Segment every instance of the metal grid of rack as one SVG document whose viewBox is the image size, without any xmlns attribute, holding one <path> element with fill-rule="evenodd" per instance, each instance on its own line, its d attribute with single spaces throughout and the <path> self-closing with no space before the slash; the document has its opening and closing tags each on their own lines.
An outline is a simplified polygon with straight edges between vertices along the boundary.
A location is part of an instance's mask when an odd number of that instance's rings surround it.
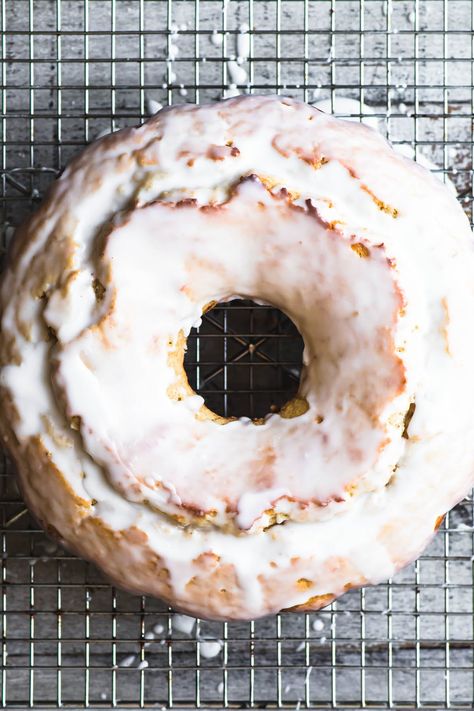
<svg viewBox="0 0 474 711">
<path fill-rule="evenodd" d="M 103 131 L 144 121 L 150 102 L 214 101 L 230 88 L 229 62 L 236 53 L 238 36 L 249 29 L 248 56 L 243 56 L 240 91 L 284 93 L 311 101 L 325 100 L 357 120 L 370 120 L 395 143 L 434 163 L 441 178 L 452 182 L 468 215 L 472 209 L 474 4 L 469 0 L 79 0 L 1 0 L 2 236 L 5 247 L 14 226 L 35 207 L 51 181 L 74 153 Z M 0 476 L 2 563 L 0 703 L 6 707 L 257 707 L 443 707 L 472 708 L 474 704 L 473 639 L 473 501 L 465 500 L 451 513 L 426 554 L 384 586 L 352 592 L 318 614 L 281 615 L 246 624 L 198 621 L 186 630 L 166 607 L 152 599 L 134 597 L 110 587 L 93 567 L 54 547 L 26 514 L 6 459 Z M 281 313 L 245 302 L 213 310 L 189 340 L 187 366 L 191 381 L 213 408 L 224 413 L 260 415 L 282 404 L 298 382 L 302 346 L 296 330 Z M 213 658 L 203 653 L 206 639 L 218 640 L 219 651 Z M 357 106 L 339 103 L 342 97 L 355 99 Z"/>
</svg>

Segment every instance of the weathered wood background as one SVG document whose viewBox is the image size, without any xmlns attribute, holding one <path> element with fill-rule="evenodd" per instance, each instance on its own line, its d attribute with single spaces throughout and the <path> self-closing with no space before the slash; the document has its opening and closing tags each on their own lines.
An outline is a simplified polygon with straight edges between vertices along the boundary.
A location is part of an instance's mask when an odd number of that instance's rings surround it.
<svg viewBox="0 0 474 711">
<path fill-rule="evenodd" d="M 453 181 L 468 214 L 472 203 L 472 3 L 465 0 L 362 1 L 344 0 L 199 0 L 2 0 L 2 231 L 4 245 L 11 237 L 12 227 L 34 208 L 54 176 L 74 153 L 104 129 L 138 123 L 146 117 L 148 102 L 213 101 L 229 86 L 227 60 L 237 53 L 236 40 L 244 22 L 251 28 L 250 57 L 242 63 L 253 91 L 278 91 L 309 100 L 346 97 L 362 101 L 357 114 L 375 113 L 380 127 L 393 141 L 413 145 Z M 173 706 L 339 706 L 473 707 L 473 507 L 470 499 L 457 507 L 422 559 L 402 572 L 391 584 L 347 594 L 341 601 L 317 615 L 284 615 L 248 624 L 197 623 L 189 634 L 178 630 L 170 611 L 152 599 L 140 599 L 112 589 L 91 566 L 55 549 L 37 529 L 24 510 L 7 461 L 0 481 L 2 524 L 2 636 L 1 702 L 7 706 Z M 221 651 L 213 658 L 203 656 L 203 638 L 222 639 Z M 222 45 L 211 39 L 213 30 L 224 33 Z M 180 52 L 171 64 L 166 63 L 174 44 Z"/>
</svg>

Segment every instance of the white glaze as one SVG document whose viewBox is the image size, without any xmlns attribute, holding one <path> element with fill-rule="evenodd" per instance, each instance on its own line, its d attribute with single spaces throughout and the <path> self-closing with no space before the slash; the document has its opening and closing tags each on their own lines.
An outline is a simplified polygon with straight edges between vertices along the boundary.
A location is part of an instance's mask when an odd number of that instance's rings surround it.
<svg viewBox="0 0 474 711">
<path fill-rule="evenodd" d="M 222 46 L 224 37 L 224 35 L 216 30 L 213 30 L 211 35 L 210 37 L 210 41 L 214 46 L 218 47 Z"/>
<path fill-rule="evenodd" d="M 306 502 L 345 498 L 344 488 L 363 478 L 378 459 L 376 452 L 388 435 L 388 429 L 365 413 L 368 406 L 374 419 L 385 408 L 384 422 L 399 412 L 391 453 L 383 452 L 394 467 L 400 455 L 400 428 L 406 408 L 406 397 L 393 399 L 400 385 L 389 351 L 377 354 L 376 336 L 382 328 L 389 332 L 399 304 L 385 254 L 381 249 L 362 260 L 336 232 L 328 237 L 324 226 L 313 213 L 288 207 L 286 200 L 273 199 L 257 181 L 247 180 L 238 187 L 234 197 L 215 213 L 198 211 L 194 206 L 171 207 L 159 202 L 126 215 L 104 242 L 103 270 L 111 270 L 110 298 L 116 301 L 103 327 L 84 330 L 73 341 L 65 338 L 73 314 L 77 324 L 76 290 L 71 287 L 69 310 L 50 301 L 44 317 L 51 327 L 62 321 L 54 382 L 63 395 L 68 417 L 80 417 L 85 451 L 106 469 L 114 487 L 132 501 L 147 500 L 163 512 L 178 513 L 182 506 L 215 513 L 215 524 L 228 520 L 227 510 L 239 512 L 236 521 L 248 528 L 275 501 L 288 494 L 288 507 L 278 511 L 298 517 L 293 498 L 306 503 L 301 515 L 308 517 Z M 177 378 L 166 360 L 180 329 L 187 335 L 209 301 L 229 300 L 229 294 L 251 295 L 269 302 L 279 290 L 275 303 L 292 317 L 306 340 L 307 369 L 300 391 L 311 407 L 297 422 L 270 415 L 264 425 L 256 427 L 245 419 L 224 425 L 196 420 L 195 412 L 203 400 L 181 390 L 182 403 L 165 396 Z M 129 362 L 136 364 L 118 389 L 116 385 Z M 330 169 L 320 168 L 322 180 L 330 181 Z M 335 302 L 331 297 L 336 282 L 341 296 Z M 272 254 L 280 254 L 279 259 L 268 268 Z M 379 296 L 374 304 L 369 296 L 376 291 Z M 313 313 L 320 312 L 315 331 Z M 224 252 L 221 236 L 227 232 Z M 163 249 L 173 240 L 174 249 Z M 311 272 L 306 266 L 314 259 Z"/>
<path fill-rule="evenodd" d="M 148 116 L 152 116 L 162 109 L 163 105 L 159 102 L 149 97 L 146 100 L 146 109 Z"/>
<path fill-rule="evenodd" d="M 196 619 L 192 617 L 186 615 L 180 614 L 174 614 L 172 618 L 172 626 L 174 630 L 181 632 L 185 634 L 190 635 L 192 632 L 196 623 Z"/>
<path fill-rule="evenodd" d="M 53 201 L 29 224 L 29 242 L 4 280 L 2 333 L 12 337 L 23 361 L 2 368 L 2 383 L 20 417 L 13 425 L 21 444 L 37 433 L 73 492 L 92 503 L 90 514 L 117 532 L 134 528 L 146 534 L 146 543 L 129 544 L 127 556 L 138 557 L 148 547 L 166 563 L 175 601 L 185 610 L 220 616 L 210 600 L 193 596 L 188 582 L 201 573 L 198 560 L 207 551 L 234 569 L 239 583 L 221 616 L 251 617 L 300 603 L 315 595 L 339 594 L 347 584 L 384 579 L 417 554 L 432 534 L 436 519 L 470 488 L 473 469 L 473 335 L 464 325 L 474 316 L 473 255 L 468 223 L 450 193 L 424 170 L 395 154 L 381 137 L 366 128 L 338 121 L 298 102 L 267 97 L 243 97 L 214 107 L 165 109 L 140 128 L 122 131 L 95 144 L 57 180 Z M 306 376 L 301 385 L 310 410 L 294 420 L 271 416 L 262 427 L 243 420 L 224 425 L 194 419 L 200 399 L 170 400 L 165 389 L 176 380 L 167 360 L 169 334 L 174 342 L 180 328 L 187 333 L 209 300 L 238 294 L 262 299 L 287 310 L 305 337 Z M 68 268 L 48 292 L 48 303 L 32 298 L 26 286 L 35 273 L 30 264 L 45 251 L 47 240 L 65 214 L 71 221 L 75 245 Z M 186 458 L 179 429 L 202 438 L 204 460 L 216 467 L 216 479 L 190 489 L 191 458 L 199 471 L 199 457 Z M 256 486 L 254 455 L 271 442 L 277 455 L 268 488 Z M 128 576 L 126 563 L 98 550 L 89 554 L 126 586 L 144 589 Z M 198 525 L 182 503 L 187 496 L 217 510 L 213 527 Z M 281 491 L 323 500 L 351 484 L 351 494 L 324 506 L 301 506 Z M 403 360 L 406 382 L 399 393 L 380 375 L 398 357 Z M 392 329 L 394 344 L 378 363 L 372 339 L 377 328 Z M 101 258 L 94 262 L 91 249 L 98 229 L 113 218 Z M 223 206 L 207 212 L 191 205 L 174 208 L 173 202 L 187 197 Z M 365 316 L 349 328 L 335 327 L 354 304 Z M 266 530 L 268 503 L 291 520 Z M 363 459 L 348 456 L 349 424 L 357 434 Z M 401 437 L 404 413 L 414 398 L 417 404 L 407 439 Z M 43 338 L 42 322 L 56 328 L 60 340 L 52 351 Z M 94 304 L 91 278 L 99 277 L 107 288 L 104 300 Z M 76 545 L 76 532 L 55 512 L 62 537 Z M 240 480 L 235 484 L 219 440 L 231 461 L 237 451 Z M 21 480 L 33 506 L 41 504 L 24 469 Z M 287 199 L 278 195 L 281 186 L 300 195 L 290 216 Z M 238 182 L 252 174 L 272 177 L 273 197 L 256 179 Z M 105 349 L 95 325 L 108 313 L 115 317 L 102 322 L 111 347 Z M 373 420 L 365 422 L 356 404 L 370 398 Z M 330 370 L 343 357 L 345 338 L 351 338 L 347 367 Z M 396 218 L 379 208 L 365 188 L 399 213 Z M 304 150 L 329 161 L 317 169 L 304 158 Z M 320 445 L 315 432 L 323 426 L 335 449 Z M 220 485 L 233 484 L 231 509 L 225 505 Z M 166 516 L 178 512 L 189 518 L 186 531 Z M 370 250 L 370 259 L 360 258 L 350 247 L 362 243 Z M 81 416 L 81 433 L 70 430 L 68 418 Z M 397 289 L 404 295 L 404 311 L 397 312 Z M 243 531 L 228 532 L 227 523 L 237 520 Z M 138 209 L 123 213 L 133 195 Z M 273 249 L 266 251 L 265 236 L 271 232 Z M 337 231 L 329 231 L 323 223 L 338 221 Z M 26 338 L 19 321 L 32 325 Z M 309 581 L 302 590 L 295 578 Z M 229 140 L 240 150 L 232 156 Z M 51 388 L 50 359 L 56 388 Z M 302 234 L 284 227 L 286 220 Z M 217 243 L 226 234 L 225 250 Z M 314 309 L 315 297 L 325 306 Z M 347 390 L 359 395 L 343 399 Z M 378 451 L 382 436 L 389 441 Z M 146 161 L 136 158 L 145 149 Z"/>
<path fill-rule="evenodd" d="M 334 95 L 332 99 L 324 99 L 316 101 L 312 104 L 318 109 L 349 121 L 361 122 L 369 126 L 375 130 L 379 130 L 379 120 L 374 114 L 373 109 L 363 102 L 351 98 Z"/>
<path fill-rule="evenodd" d="M 125 657 L 119 664 L 120 667 L 130 667 L 136 660 L 136 656 L 137 655 L 133 654 Z"/>
<path fill-rule="evenodd" d="M 312 629 L 316 632 L 321 632 L 324 628 L 324 622 L 321 618 L 317 618 L 313 621 L 312 625 Z"/>
<path fill-rule="evenodd" d="M 250 52 L 250 44 L 249 25 L 246 23 L 242 23 L 239 28 L 236 40 L 236 45 L 238 61 L 244 61 L 248 59 Z"/>
<path fill-rule="evenodd" d="M 96 136 L 95 135 L 94 140 L 98 140 L 106 136 L 115 131 L 119 130 L 118 127 L 110 127 L 110 126 L 105 128 L 98 132 Z"/>
<path fill-rule="evenodd" d="M 230 83 L 223 93 L 223 98 L 233 98 L 239 96 L 240 96 L 241 92 L 240 91 L 234 83 Z"/>
<path fill-rule="evenodd" d="M 201 639 L 199 642 L 199 652 L 202 657 L 209 659 L 214 658 L 220 654 L 222 650 L 222 641 L 217 639 Z"/>
<path fill-rule="evenodd" d="M 227 63 L 227 67 L 231 83 L 236 84 L 242 84 L 246 83 L 247 79 L 247 73 L 245 69 L 241 66 L 234 60 L 229 60 Z"/>
</svg>

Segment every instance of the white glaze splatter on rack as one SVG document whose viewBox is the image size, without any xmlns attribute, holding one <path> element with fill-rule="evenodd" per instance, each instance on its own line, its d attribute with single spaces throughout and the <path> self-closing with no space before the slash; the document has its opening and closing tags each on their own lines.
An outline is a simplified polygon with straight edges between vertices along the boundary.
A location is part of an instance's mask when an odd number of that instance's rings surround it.
<svg viewBox="0 0 474 711">
<path fill-rule="evenodd" d="M 163 107 L 161 103 L 157 101 L 152 98 L 147 98 L 146 101 L 146 109 L 148 116 L 152 116 L 160 111 Z"/>
<path fill-rule="evenodd" d="M 212 638 L 200 638 L 199 643 L 199 651 L 201 656 L 207 659 L 211 659 L 217 657 L 221 653 L 222 649 L 222 642 L 220 639 Z"/>
<path fill-rule="evenodd" d="M 175 70 L 175 60 L 179 55 L 180 49 L 178 44 L 180 27 L 174 21 L 170 27 L 170 37 L 168 45 L 168 49 L 166 59 L 166 67 L 163 88 L 167 88 L 176 82 L 177 78 Z"/>
<path fill-rule="evenodd" d="M 238 64 L 236 60 L 229 60 L 227 63 L 227 67 L 230 78 L 232 83 L 237 84 L 244 84 L 247 79 L 247 73 L 243 67 Z"/>
<path fill-rule="evenodd" d="M 324 621 L 320 618 L 316 618 L 312 623 L 312 629 L 316 632 L 321 632 L 324 628 Z"/>
<path fill-rule="evenodd" d="M 131 666 L 135 663 L 136 659 L 137 658 L 135 654 L 131 654 L 122 659 L 118 666 L 122 667 L 127 668 Z"/>
<path fill-rule="evenodd" d="M 224 35 L 216 30 L 213 30 L 211 35 L 210 36 L 210 41 L 213 46 L 217 47 L 221 47 L 223 43 L 224 37 Z"/>
<path fill-rule="evenodd" d="M 181 632 L 185 634 L 190 635 L 194 628 L 196 623 L 196 619 L 192 617 L 186 615 L 178 614 L 174 614 L 172 618 L 172 624 L 173 630 Z"/>
<path fill-rule="evenodd" d="M 239 96 L 240 96 L 240 91 L 235 83 L 230 83 L 226 89 L 224 91 L 224 98 L 233 98 Z"/>
<path fill-rule="evenodd" d="M 109 126 L 107 127 L 106 127 L 101 130 L 95 135 L 94 140 L 98 140 L 106 136 L 107 136 L 116 131 L 120 128 L 115 126 L 113 127 Z"/>
<path fill-rule="evenodd" d="M 250 36 L 249 32 L 250 28 L 247 23 L 242 23 L 239 27 L 236 41 L 237 59 L 238 62 L 241 63 L 247 60 L 250 54 Z"/>
<path fill-rule="evenodd" d="M 7 222 L 5 222 L 2 227 L 3 237 L 4 242 L 8 245 L 13 236 L 15 232 L 15 229 L 13 225 Z"/>
<path fill-rule="evenodd" d="M 250 26 L 246 23 L 242 23 L 239 27 L 236 36 L 235 47 L 236 55 L 229 56 L 227 63 L 227 71 L 229 79 L 229 83 L 224 91 L 224 98 L 231 98 L 240 95 L 241 91 L 237 85 L 247 85 L 248 81 L 248 76 L 247 71 L 242 65 L 247 61 L 250 54 Z M 212 33 L 211 40 L 216 46 L 222 35 Z"/>
</svg>

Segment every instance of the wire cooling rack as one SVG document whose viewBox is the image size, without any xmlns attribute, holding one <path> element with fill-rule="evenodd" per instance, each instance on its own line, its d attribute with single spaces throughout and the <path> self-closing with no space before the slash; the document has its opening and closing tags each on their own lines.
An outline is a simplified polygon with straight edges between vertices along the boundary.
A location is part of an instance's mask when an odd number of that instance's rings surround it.
<svg viewBox="0 0 474 711">
<path fill-rule="evenodd" d="M 328 100 L 330 106 L 358 120 L 370 120 L 395 143 L 433 164 L 440 177 L 454 185 L 469 216 L 472 208 L 473 104 L 473 4 L 465 0 L 338 0 L 14 0 L 1 1 L 2 43 L 2 233 L 5 246 L 15 225 L 36 206 L 49 184 L 73 154 L 103 131 L 141 122 L 157 104 L 210 101 L 234 91 L 279 92 L 312 101 Z M 9 707 L 265 707 L 399 707 L 472 708 L 474 704 L 473 637 L 473 503 L 467 499 L 451 513 L 426 554 L 385 586 L 350 593 L 318 614 L 282 615 L 247 624 L 222 624 L 182 619 L 153 599 L 134 597 L 110 587 L 93 567 L 54 547 L 25 512 L 7 460 L 1 474 L 2 558 L 2 626 L 1 705 Z M 276 311 L 244 302 L 213 310 L 189 339 L 187 367 L 190 379 L 216 411 L 258 416 L 278 407 L 297 387 L 302 344 L 292 324 Z M 351 98 L 357 103 L 341 104 L 340 98 Z"/>
</svg>

